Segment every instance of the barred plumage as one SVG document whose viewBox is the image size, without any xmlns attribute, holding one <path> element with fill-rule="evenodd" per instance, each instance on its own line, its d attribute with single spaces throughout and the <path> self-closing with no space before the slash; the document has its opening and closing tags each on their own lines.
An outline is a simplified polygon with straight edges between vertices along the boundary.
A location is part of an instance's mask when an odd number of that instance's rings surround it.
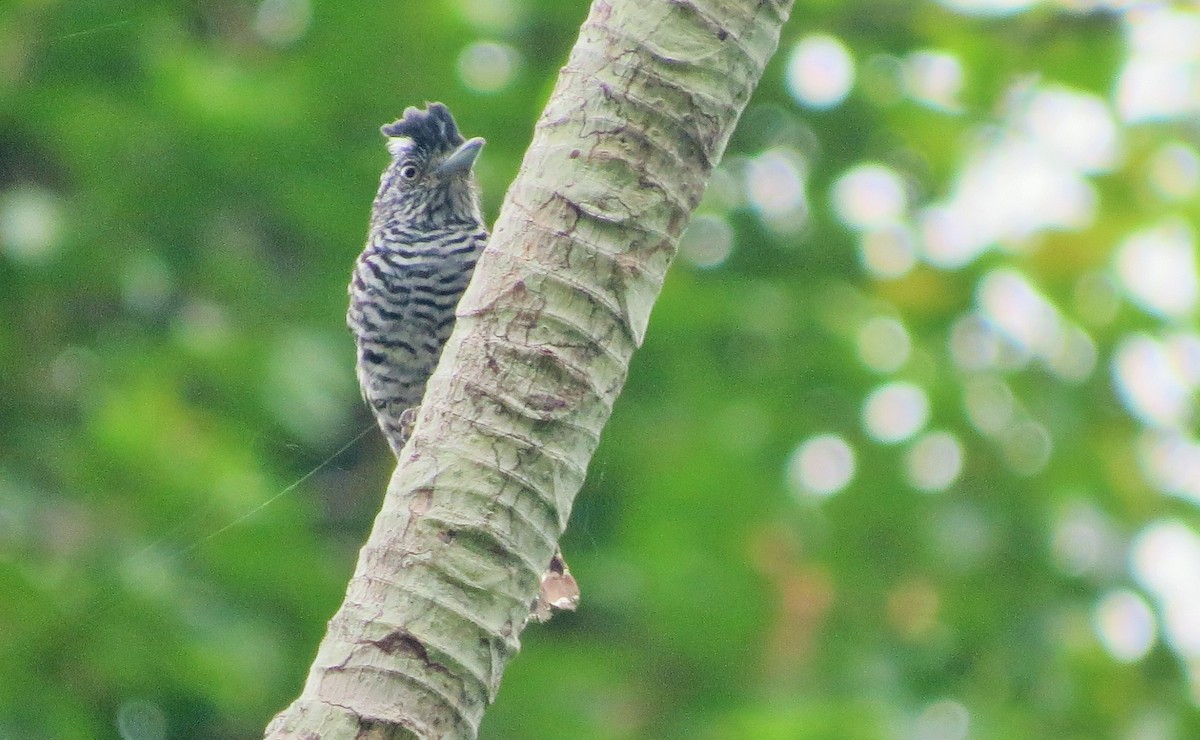
<svg viewBox="0 0 1200 740">
<path fill-rule="evenodd" d="M 473 273 L 475 263 L 488 238 L 479 207 L 472 166 L 484 142 L 482 138 L 464 140 L 446 106 L 432 102 L 425 111 L 407 107 L 401 119 L 382 128 L 392 159 L 382 176 L 373 207 L 367 244 L 356 261 L 349 289 L 350 299 L 347 321 L 357 343 L 357 374 L 361 389 L 394 453 L 399 455 L 408 437 L 412 409 L 420 404 L 427 383 L 453 327 L 456 307 Z M 560 553 L 556 552 L 541 580 L 539 596 L 531 605 L 531 618 L 544 622 L 554 610 L 575 608 L 579 599 L 579 589 Z"/>
<path fill-rule="evenodd" d="M 401 119 L 382 128 L 392 159 L 382 176 L 373 207 L 367 244 L 356 262 L 349 289 L 350 301 L 347 321 L 357 343 L 357 372 L 361 390 L 394 452 L 398 455 L 407 437 L 407 410 L 419 405 L 424 389 L 454 325 L 454 311 L 489 235 L 482 220 L 472 166 L 484 142 L 478 138 L 465 142 L 446 106 L 434 102 L 424 111 L 408 107 Z"/>
</svg>

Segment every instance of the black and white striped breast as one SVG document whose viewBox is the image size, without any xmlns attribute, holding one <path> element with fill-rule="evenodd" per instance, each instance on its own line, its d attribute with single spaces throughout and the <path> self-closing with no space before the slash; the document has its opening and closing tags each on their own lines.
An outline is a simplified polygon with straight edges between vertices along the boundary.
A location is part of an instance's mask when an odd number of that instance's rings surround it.
<svg viewBox="0 0 1200 740">
<path fill-rule="evenodd" d="M 437 230 L 415 232 L 396 227 L 373 230 L 366 248 L 357 259 L 350 286 L 350 303 L 347 320 L 358 346 L 358 374 L 364 397 L 378 412 L 387 407 L 404 408 L 417 405 L 453 326 L 455 309 L 470 279 L 478 255 L 486 242 L 487 232 L 480 225 L 461 225 Z"/>
</svg>

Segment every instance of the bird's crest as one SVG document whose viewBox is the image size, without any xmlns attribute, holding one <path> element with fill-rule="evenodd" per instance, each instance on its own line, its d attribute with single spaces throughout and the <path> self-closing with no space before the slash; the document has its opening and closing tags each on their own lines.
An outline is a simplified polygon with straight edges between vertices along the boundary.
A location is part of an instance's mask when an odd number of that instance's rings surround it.
<svg viewBox="0 0 1200 740">
<path fill-rule="evenodd" d="M 427 110 L 423 111 L 415 107 L 406 108 L 401 119 L 381 127 L 382 134 L 389 138 L 410 138 L 416 147 L 434 154 L 453 150 L 465 142 L 464 137 L 459 132 L 456 124 L 449 110 L 443 103 L 427 103 Z"/>
</svg>

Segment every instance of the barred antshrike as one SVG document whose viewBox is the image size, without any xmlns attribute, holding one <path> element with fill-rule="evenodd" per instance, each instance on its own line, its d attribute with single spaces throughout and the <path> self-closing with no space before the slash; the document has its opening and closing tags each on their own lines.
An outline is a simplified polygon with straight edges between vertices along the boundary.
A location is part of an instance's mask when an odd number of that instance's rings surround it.
<svg viewBox="0 0 1200 740">
<path fill-rule="evenodd" d="M 367 244 L 356 262 L 350 286 L 349 326 L 358 344 L 357 371 L 360 388 L 396 456 L 405 444 L 412 409 L 418 405 L 454 323 L 455 309 L 489 235 L 482 222 L 472 167 L 485 141 L 479 137 L 464 142 L 446 106 L 432 103 L 426 113 L 410 106 L 400 120 L 382 127 L 392 159 L 384 172 L 374 201 Z"/>
<path fill-rule="evenodd" d="M 482 220 L 473 166 L 485 142 L 482 138 L 464 140 L 446 106 L 434 102 L 424 111 L 409 106 L 400 120 L 382 127 L 391 157 L 374 200 L 367 243 L 356 262 L 349 289 L 350 301 L 347 321 L 357 343 L 357 374 L 363 396 L 395 454 L 399 456 L 410 432 L 414 414 L 454 324 L 456 306 L 469 281 L 488 234 Z M 540 621 L 550 616 L 551 607 L 573 609 L 578 600 L 578 588 L 558 553 L 542 578 L 541 593 L 531 612 Z"/>
</svg>

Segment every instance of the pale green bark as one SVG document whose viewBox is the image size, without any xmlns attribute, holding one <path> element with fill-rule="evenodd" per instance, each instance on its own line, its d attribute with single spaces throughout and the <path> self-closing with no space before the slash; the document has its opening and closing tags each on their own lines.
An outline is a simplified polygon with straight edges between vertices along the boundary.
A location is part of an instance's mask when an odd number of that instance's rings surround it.
<svg viewBox="0 0 1200 740">
<path fill-rule="evenodd" d="M 774 48 L 793 0 L 596 0 L 555 89 L 459 311 L 460 319 L 429 387 L 412 439 L 403 454 L 342 606 L 331 621 L 301 696 L 266 730 L 269 738 L 473 737 L 519 642 L 539 580 L 557 545 L 589 461 L 644 331 L 680 236 Z"/>
</svg>

